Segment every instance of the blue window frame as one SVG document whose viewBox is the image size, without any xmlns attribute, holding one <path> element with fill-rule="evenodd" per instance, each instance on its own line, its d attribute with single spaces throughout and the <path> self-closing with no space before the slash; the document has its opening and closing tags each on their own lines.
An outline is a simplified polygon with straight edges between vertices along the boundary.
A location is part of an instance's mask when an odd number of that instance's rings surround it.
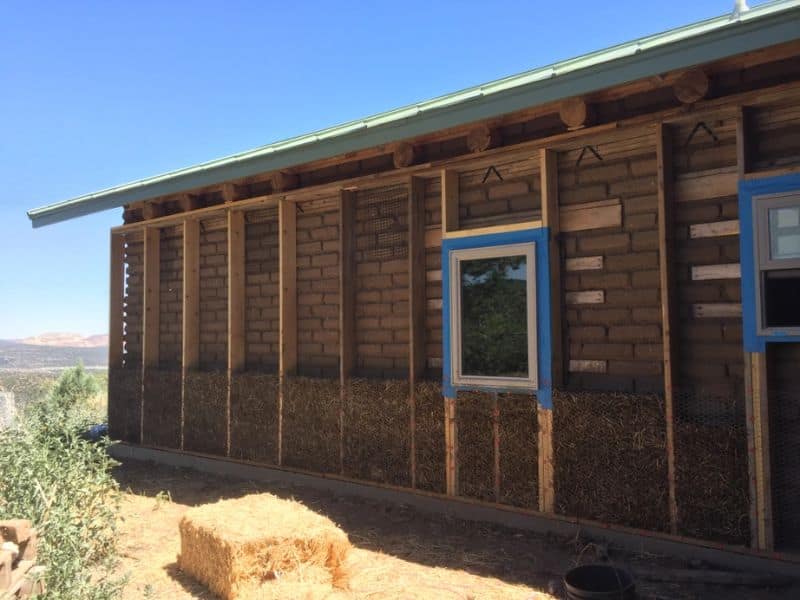
<svg viewBox="0 0 800 600">
<path fill-rule="evenodd" d="M 536 228 L 527 230 L 442 239 L 442 296 L 443 318 L 443 393 L 450 398 L 460 389 L 525 392 L 535 393 L 540 406 L 551 409 L 551 327 L 548 228 Z M 453 328 L 453 317 L 460 315 L 459 297 L 454 297 L 454 288 L 461 284 L 460 272 L 452 272 L 460 257 L 468 258 L 474 255 L 463 251 L 497 249 L 497 252 L 478 253 L 473 256 L 506 254 L 519 257 L 525 255 L 524 264 L 528 274 L 526 281 L 528 292 L 534 294 L 532 321 L 528 323 L 529 342 L 533 344 L 535 361 L 531 368 L 517 378 L 501 377 L 472 377 L 457 367 L 456 361 L 460 354 L 461 340 L 455 338 L 458 328 Z"/>
<path fill-rule="evenodd" d="M 764 352 L 767 343 L 786 342 L 800 342 L 798 327 L 771 326 L 767 317 L 768 312 L 765 299 L 771 281 L 779 281 L 779 277 L 796 279 L 800 272 L 797 258 L 790 253 L 784 256 L 774 250 L 787 241 L 792 242 L 791 236 L 782 240 L 776 234 L 777 217 L 784 217 L 786 226 L 797 214 L 790 208 L 800 205 L 800 174 L 789 175 L 742 181 L 739 186 L 740 252 L 744 349 L 749 352 Z M 800 231 L 797 227 L 786 227 L 788 233 L 794 235 Z"/>
</svg>

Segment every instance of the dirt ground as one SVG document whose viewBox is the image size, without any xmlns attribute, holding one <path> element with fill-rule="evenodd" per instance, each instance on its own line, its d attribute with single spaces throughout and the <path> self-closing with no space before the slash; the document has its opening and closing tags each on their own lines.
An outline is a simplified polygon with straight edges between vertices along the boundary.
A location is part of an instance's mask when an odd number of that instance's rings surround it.
<svg viewBox="0 0 800 600">
<path fill-rule="evenodd" d="M 296 486 L 252 482 L 130 460 L 116 469 L 115 475 L 123 492 L 119 572 L 130 577 L 122 599 L 213 599 L 217 597 L 177 568 L 176 557 L 180 548 L 178 524 L 184 512 L 192 506 L 262 491 L 293 498 L 334 520 L 348 535 L 355 548 L 349 559 L 350 586 L 344 597 L 379 599 L 408 598 L 514 600 L 548 600 L 562 597 L 558 584 L 565 571 L 581 561 L 590 563 L 596 556 L 595 548 L 578 540 L 547 537 L 488 524 L 463 521 L 443 515 L 422 513 L 403 505 L 374 501 Z M 640 599 L 787 599 L 800 597 L 800 584 L 773 589 L 716 586 L 637 580 Z M 612 551 L 610 555 L 613 562 L 633 569 L 642 568 L 661 573 L 668 582 L 671 568 L 686 568 L 682 562 L 661 557 Z"/>
</svg>

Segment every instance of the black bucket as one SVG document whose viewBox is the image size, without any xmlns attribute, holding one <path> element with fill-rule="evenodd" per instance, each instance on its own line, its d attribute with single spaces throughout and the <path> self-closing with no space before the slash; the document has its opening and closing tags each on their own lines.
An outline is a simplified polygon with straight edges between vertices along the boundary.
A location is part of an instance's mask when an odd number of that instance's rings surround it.
<svg viewBox="0 0 800 600">
<path fill-rule="evenodd" d="M 636 598 L 635 586 L 631 575 L 625 570 L 606 564 L 581 565 L 565 573 L 564 580 L 568 600 L 631 600 Z"/>
</svg>

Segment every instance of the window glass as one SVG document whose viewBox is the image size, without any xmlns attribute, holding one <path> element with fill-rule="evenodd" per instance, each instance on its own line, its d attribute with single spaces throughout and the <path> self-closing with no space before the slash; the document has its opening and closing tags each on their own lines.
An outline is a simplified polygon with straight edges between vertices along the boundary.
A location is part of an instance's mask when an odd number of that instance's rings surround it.
<svg viewBox="0 0 800 600">
<path fill-rule="evenodd" d="M 780 259 L 791 259 L 800 258 L 800 206 L 794 207 L 773 208 L 769 210 L 769 224 L 770 256 L 773 260 Z"/>
<path fill-rule="evenodd" d="M 464 260 L 460 261 L 461 309 L 461 352 L 463 376 L 479 376 L 524 378 L 529 377 L 527 313 L 527 260 L 525 255 Z"/>
</svg>

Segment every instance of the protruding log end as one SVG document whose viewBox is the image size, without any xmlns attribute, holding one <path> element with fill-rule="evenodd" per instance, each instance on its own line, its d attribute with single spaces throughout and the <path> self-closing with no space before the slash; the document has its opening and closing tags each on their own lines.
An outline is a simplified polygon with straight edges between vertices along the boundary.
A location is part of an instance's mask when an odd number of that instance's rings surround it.
<svg viewBox="0 0 800 600">
<path fill-rule="evenodd" d="M 692 104 L 702 99 L 708 94 L 710 87 L 710 81 L 708 76 L 700 69 L 692 69 L 680 75 L 673 85 L 674 96 L 683 104 Z"/>
<path fill-rule="evenodd" d="M 487 125 L 480 125 L 470 130 L 467 137 L 467 145 L 469 150 L 474 153 L 481 152 L 497 146 L 501 143 L 501 136 L 499 130 L 492 128 Z"/>
<path fill-rule="evenodd" d="M 415 162 L 416 154 L 414 146 L 407 142 L 400 142 L 393 147 L 393 163 L 396 168 L 402 168 L 411 166 Z"/>
<path fill-rule="evenodd" d="M 559 115 L 562 122 L 570 129 L 577 129 L 590 125 L 593 117 L 593 112 L 592 107 L 585 99 L 578 97 L 568 99 L 561 103 L 559 110 Z"/>
<path fill-rule="evenodd" d="M 290 190 L 296 188 L 299 184 L 299 178 L 297 174 L 284 171 L 280 171 L 272 174 L 270 179 L 273 192 L 280 192 Z"/>
</svg>

